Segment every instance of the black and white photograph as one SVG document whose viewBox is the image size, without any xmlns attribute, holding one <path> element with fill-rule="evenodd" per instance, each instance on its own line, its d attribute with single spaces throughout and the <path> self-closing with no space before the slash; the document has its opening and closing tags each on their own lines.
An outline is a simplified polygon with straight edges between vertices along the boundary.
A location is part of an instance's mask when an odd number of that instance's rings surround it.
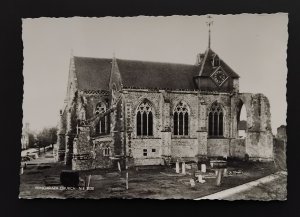
<svg viewBox="0 0 300 217">
<path fill-rule="evenodd" d="M 283 201 L 287 199 L 287 168 L 286 163 L 287 135 L 286 131 L 287 105 L 287 50 L 289 17 L 287 13 L 246 14 L 213 14 L 186 16 L 85 17 L 56 18 L 46 17 L 22 19 L 23 63 L 24 90 L 22 106 L 23 112 L 21 143 L 19 199 L 47 198 L 64 199 L 72 198 L 91 199 L 117 198 L 126 199 L 141 199 L 238 200 Z"/>
</svg>

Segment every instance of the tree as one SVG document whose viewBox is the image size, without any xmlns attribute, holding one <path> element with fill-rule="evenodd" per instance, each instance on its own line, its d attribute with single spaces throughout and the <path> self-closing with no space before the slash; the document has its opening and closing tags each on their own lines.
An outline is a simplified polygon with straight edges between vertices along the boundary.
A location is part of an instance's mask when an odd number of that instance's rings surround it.
<svg viewBox="0 0 300 217">
<path fill-rule="evenodd" d="M 52 127 L 50 128 L 45 128 L 40 132 L 37 135 L 38 144 L 39 148 L 44 147 L 44 152 L 46 146 L 52 145 L 52 149 L 53 148 L 53 144 L 55 144 L 57 140 L 57 129 L 56 127 Z"/>
<path fill-rule="evenodd" d="M 35 140 L 34 134 L 30 133 L 28 133 L 29 140 L 28 147 L 30 148 L 34 148 L 35 146 L 36 141 Z"/>
</svg>

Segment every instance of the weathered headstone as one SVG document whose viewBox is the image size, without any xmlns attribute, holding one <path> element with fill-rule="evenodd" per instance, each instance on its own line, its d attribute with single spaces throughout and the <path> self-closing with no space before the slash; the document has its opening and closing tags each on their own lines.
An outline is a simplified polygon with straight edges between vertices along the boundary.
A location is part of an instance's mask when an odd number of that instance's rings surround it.
<svg viewBox="0 0 300 217">
<path fill-rule="evenodd" d="M 206 164 L 201 164 L 201 172 L 206 173 Z"/>
<path fill-rule="evenodd" d="M 179 165 L 179 161 L 177 159 L 176 164 L 176 173 L 180 173 Z"/>
<path fill-rule="evenodd" d="M 205 183 L 207 181 L 203 180 L 202 175 L 198 175 L 198 182 L 201 183 Z"/>
<path fill-rule="evenodd" d="M 184 161 L 182 164 L 182 174 L 186 174 L 186 170 L 185 163 Z"/>
<path fill-rule="evenodd" d="M 216 184 L 218 186 L 222 185 L 221 184 L 223 174 L 224 170 L 225 169 L 217 169 L 216 172 L 217 170 Z"/>
<path fill-rule="evenodd" d="M 118 169 L 121 173 L 121 168 L 119 160 L 117 163 L 118 167 Z"/>
<path fill-rule="evenodd" d="M 191 169 L 192 169 L 191 165 L 187 164 L 186 165 L 186 169 L 190 170 Z"/>
<path fill-rule="evenodd" d="M 200 182 L 204 179 L 202 179 L 202 175 L 198 175 L 198 182 Z"/>
<path fill-rule="evenodd" d="M 194 179 L 190 179 L 190 184 L 193 189 L 195 187 L 195 183 Z"/>
</svg>

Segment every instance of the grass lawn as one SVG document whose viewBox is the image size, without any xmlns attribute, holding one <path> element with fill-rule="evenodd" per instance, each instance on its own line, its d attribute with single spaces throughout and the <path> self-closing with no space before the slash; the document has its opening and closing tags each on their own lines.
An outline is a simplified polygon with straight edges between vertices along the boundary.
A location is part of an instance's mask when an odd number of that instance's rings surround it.
<svg viewBox="0 0 300 217">
<path fill-rule="evenodd" d="M 228 171 L 241 169 L 243 173 L 223 178 L 221 186 L 216 186 L 214 178 L 204 179 L 207 181 L 202 184 L 196 182 L 196 186 L 191 188 L 189 181 L 192 176 L 188 175 L 176 174 L 174 168 L 160 168 L 144 170 L 129 170 L 129 190 L 125 189 L 125 172 L 120 173 L 116 172 L 112 172 L 108 173 L 102 170 L 97 170 L 80 172 L 80 177 L 84 180 L 86 176 L 91 175 L 90 186 L 91 190 L 81 190 L 77 189 L 69 190 L 60 190 L 59 179 L 60 171 L 65 168 L 63 164 L 59 163 L 48 163 L 49 167 L 43 167 L 36 165 L 29 166 L 20 177 L 20 198 L 90 198 L 94 199 L 105 198 L 142 198 L 165 199 L 175 198 L 178 199 L 193 199 L 204 196 L 261 178 L 275 172 L 276 170 L 273 163 L 258 163 L 254 162 L 248 163 L 240 161 L 228 162 Z M 42 189 L 38 187 L 45 187 L 48 179 L 56 180 L 56 185 L 51 189 Z"/>
<path fill-rule="evenodd" d="M 229 200 L 262 200 L 266 201 L 273 200 L 286 200 L 287 198 L 287 176 L 283 174 L 281 174 L 279 178 L 268 183 L 264 184 L 259 184 L 258 186 L 254 187 L 249 190 L 241 192 L 237 194 L 235 194 L 227 198 L 224 199 Z"/>
</svg>

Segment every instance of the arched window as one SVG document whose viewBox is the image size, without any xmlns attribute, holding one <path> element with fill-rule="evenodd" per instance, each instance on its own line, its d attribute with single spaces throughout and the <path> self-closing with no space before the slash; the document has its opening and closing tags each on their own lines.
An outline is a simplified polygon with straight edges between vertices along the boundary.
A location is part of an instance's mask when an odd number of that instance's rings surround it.
<svg viewBox="0 0 300 217">
<path fill-rule="evenodd" d="M 136 118 L 136 124 L 137 136 L 152 136 L 153 134 L 153 114 L 152 107 L 150 103 L 146 101 L 142 102 L 137 109 Z"/>
<path fill-rule="evenodd" d="M 175 107 L 173 117 L 174 124 L 173 125 L 173 131 L 174 135 L 188 135 L 189 127 L 189 115 L 187 107 L 187 105 L 182 102 L 181 102 Z"/>
<path fill-rule="evenodd" d="M 107 115 L 102 117 L 101 117 L 99 121 L 96 125 L 96 129 L 95 129 L 97 134 L 105 134 L 109 133 L 109 116 Z M 97 104 L 95 110 L 95 115 L 104 113 L 107 110 L 106 105 L 104 102 L 101 102 Z"/>
<path fill-rule="evenodd" d="M 208 115 L 208 119 L 209 119 L 208 123 L 209 127 L 208 125 L 209 133 L 208 131 L 209 136 L 223 136 L 223 118 L 224 116 L 223 111 L 220 105 L 216 102 L 214 102 L 209 110 Z"/>
</svg>

